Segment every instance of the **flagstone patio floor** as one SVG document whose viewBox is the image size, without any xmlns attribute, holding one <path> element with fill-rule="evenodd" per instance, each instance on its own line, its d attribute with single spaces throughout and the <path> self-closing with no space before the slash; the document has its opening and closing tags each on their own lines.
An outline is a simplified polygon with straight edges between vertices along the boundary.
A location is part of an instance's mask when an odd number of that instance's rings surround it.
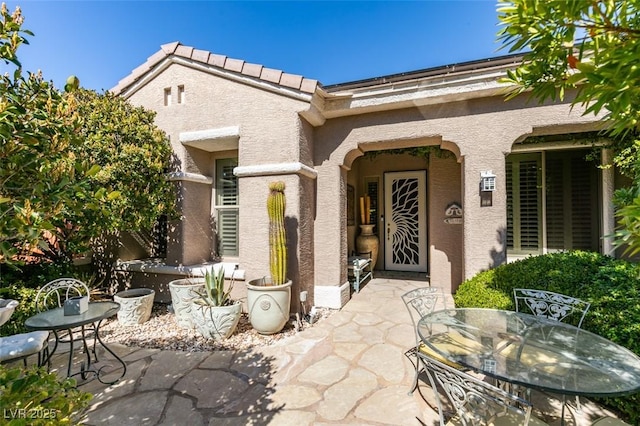
<svg viewBox="0 0 640 426">
<path fill-rule="evenodd" d="M 126 361 L 127 373 L 119 382 L 110 386 L 93 379 L 80 388 L 95 394 L 83 423 L 91 425 L 272 425 L 435 425 L 439 424 L 431 389 L 423 383 L 421 391 L 408 395 L 415 369 L 403 353 L 416 342 L 409 315 L 400 298 L 406 291 L 430 284 L 426 281 L 392 278 L 375 278 L 367 283 L 342 309 L 321 322 L 273 345 L 242 351 L 186 352 L 131 348 L 120 344 L 109 345 Z M 551 425 L 559 424 L 560 402 L 549 395 L 534 393 L 535 411 Z M 608 413 L 598 406 L 584 399 L 581 412 L 566 416 L 567 425 L 589 425 L 591 420 Z M 53 358 L 54 371 L 63 371 L 67 361 L 66 354 L 60 353 Z"/>
</svg>

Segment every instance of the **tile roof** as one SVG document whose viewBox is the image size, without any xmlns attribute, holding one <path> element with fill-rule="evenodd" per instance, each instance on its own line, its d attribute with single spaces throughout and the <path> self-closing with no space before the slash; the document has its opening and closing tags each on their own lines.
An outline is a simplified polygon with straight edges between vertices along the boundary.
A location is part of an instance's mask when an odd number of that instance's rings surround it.
<svg viewBox="0 0 640 426">
<path fill-rule="evenodd" d="M 146 62 L 135 69 L 126 77 L 119 81 L 117 85 L 110 91 L 118 95 L 141 78 L 167 57 L 180 57 L 235 73 L 306 93 L 314 93 L 319 84 L 317 80 L 310 79 L 297 75 L 287 73 L 280 70 L 268 68 L 258 64 L 249 63 L 239 59 L 235 59 L 182 45 L 179 41 L 162 45 L 160 50 L 148 58 Z"/>
</svg>

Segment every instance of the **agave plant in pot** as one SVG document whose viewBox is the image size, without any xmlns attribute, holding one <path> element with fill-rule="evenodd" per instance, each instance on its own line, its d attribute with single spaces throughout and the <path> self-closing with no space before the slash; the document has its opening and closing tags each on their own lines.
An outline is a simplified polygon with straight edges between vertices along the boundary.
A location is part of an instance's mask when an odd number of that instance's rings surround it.
<svg viewBox="0 0 640 426">
<path fill-rule="evenodd" d="M 233 286 L 233 279 L 229 289 L 225 290 L 224 268 L 217 269 L 211 268 L 205 272 L 204 283 L 204 288 L 198 290 L 194 290 L 195 296 L 192 300 L 191 315 L 193 323 L 198 331 L 206 338 L 212 338 L 216 340 L 222 340 L 227 338 L 235 331 L 241 315 L 242 305 L 239 301 L 231 300 L 231 293 Z"/>
<path fill-rule="evenodd" d="M 250 321 L 253 328 L 260 334 L 274 334 L 280 332 L 289 319 L 292 282 L 287 279 L 287 258 L 286 233 L 284 220 L 286 202 L 284 190 L 285 186 L 283 181 L 269 183 L 269 193 L 267 201 L 267 209 L 269 217 L 269 237 L 270 275 L 262 278 L 249 281 L 247 285 L 247 307 Z"/>
</svg>

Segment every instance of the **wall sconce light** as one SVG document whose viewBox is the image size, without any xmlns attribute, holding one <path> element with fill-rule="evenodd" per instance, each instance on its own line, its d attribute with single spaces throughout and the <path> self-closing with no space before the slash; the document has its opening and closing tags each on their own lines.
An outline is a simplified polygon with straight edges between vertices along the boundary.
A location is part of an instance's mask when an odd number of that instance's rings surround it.
<svg viewBox="0 0 640 426">
<path fill-rule="evenodd" d="M 491 171 L 482 171 L 481 174 L 481 188 L 480 188 L 482 192 L 494 192 L 496 189 L 496 175 Z"/>
</svg>

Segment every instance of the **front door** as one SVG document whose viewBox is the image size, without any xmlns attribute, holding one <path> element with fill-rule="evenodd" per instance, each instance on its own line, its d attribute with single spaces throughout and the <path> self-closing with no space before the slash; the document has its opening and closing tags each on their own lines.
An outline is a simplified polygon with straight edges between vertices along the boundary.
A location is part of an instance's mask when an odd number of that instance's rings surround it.
<svg viewBox="0 0 640 426">
<path fill-rule="evenodd" d="M 416 171 L 385 173 L 385 214 L 386 220 L 384 233 L 385 243 L 385 269 L 389 270 L 427 272 L 427 266 L 426 178 L 426 171 Z"/>
</svg>

